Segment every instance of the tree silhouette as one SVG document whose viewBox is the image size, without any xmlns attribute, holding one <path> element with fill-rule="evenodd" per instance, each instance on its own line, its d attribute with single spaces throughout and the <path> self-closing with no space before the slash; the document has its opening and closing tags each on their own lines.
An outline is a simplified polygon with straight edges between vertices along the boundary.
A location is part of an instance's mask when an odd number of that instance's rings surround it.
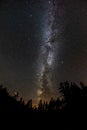
<svg viewBox="0 0 87 130">
<path fill-rule="evenodd" d="M 27 102 L 26 107 L 28 107 L 30 109 L 32 109 L 32 99 L 31 99 Z"/>
<path fill-rule="evenodd" d="M 6 88 L 1 85 L 0 88 L 0 117 L 1 115 L 1 114 L 6 116 L 7 115 L 8 118 L 11 114 L 11 118 L 14 117 L 16 117 L 16 121 L 17 119 L 22 120 L 28 118 L 28 121 L 38 122 L 38 120 L 42 122 L 48 122 L 48 120 L 53 123 L 53 122 L 58 121 L 58 124 L 64 124 L 64 123 L 68 124 L 72 124 L 76 123 L 77 125 L 77 121 L 81 122 L 87 115 L 87 86 L 85 86 L 81 81 L 79 85 L 73 82 L 70 83 L 67 81 L 60 83 L 60 88 L 59 88 L 61 95 L 64 97 L 61 101 L 60 98 L 55 99 L 55 101 L 52 97 L 49 102 L 40 100 L 37 108 L 32 107 L 32 99 L 29 99 L 27 103 L 24 102 L 23 98 L 20 98 L 18 101 L 19 95 L 19 93 L 16 94 L 15 97 L 10 95 L 7 90 Z M 79 119 L 79 116 L 82 116 L 83 117 L 81 120 L 81 117 Z M 22 117 L 25 116 L 25 118 Z"/>
</svg>

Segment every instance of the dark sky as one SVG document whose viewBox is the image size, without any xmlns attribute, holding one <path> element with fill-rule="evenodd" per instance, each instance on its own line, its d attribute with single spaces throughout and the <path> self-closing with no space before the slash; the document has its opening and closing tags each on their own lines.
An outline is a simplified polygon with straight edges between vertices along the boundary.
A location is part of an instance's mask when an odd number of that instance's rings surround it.
<svg viewBox="0 0 87 130">
<path fill-rule="evenodd" d="M 38 88 L 38 77 L 37 73 L 39 65 L 40 59 L 39 60 L 41 42 L 43 41 L 43 35 L 47 30 L 43 29 L 46 23 L 47 17 L 45 18 L 48 12 L 47 11 L 50 7 L 49 5 L 51 0 L 1 0 L 0 3 L 0 83 L 2 83 L 7 86 L 10 92 L 12 93 L 19 90 L 21 97 L 22 95 L 25 99 L 32 98 L 36 100 L 37 96 L 36 92 Z M 57 41 L 57 49 L 56 51 L 58 52 L 55 58 L 55 62 L 53 70 L 53 79 L 56 85 L 57 85 L 62 81 L 68 80 L 77 82 L 82 81 L 86 83 L 87 85 L 87 4 L 86 0 L 80 1 L 82 0 L 59 0 L 56 5 L 58 10 L 56 10 L 55 17 L 55 24 L 57 24 L 56 28 L 57 28 L 58 32 Z"/>
</svg>

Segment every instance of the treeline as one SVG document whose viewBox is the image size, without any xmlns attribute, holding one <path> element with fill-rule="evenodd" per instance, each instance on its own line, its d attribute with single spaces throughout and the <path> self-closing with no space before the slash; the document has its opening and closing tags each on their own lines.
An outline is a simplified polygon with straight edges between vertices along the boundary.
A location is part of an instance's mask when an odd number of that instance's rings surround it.
<svg viewBox="0 0 87 130">
<path fill-rule="evenodd" d="M 55 101 L 52 97 L 49 102 L 44 101 L 40 100 L 39 104 L 38 102 L 38 107 L 32 107 L 32 99 L 30 99 L 25 105 L 23 98 L 17 99 L 19 98 L 19 94 L 18 92 L 13 96 L 11 96 L 8 92 L 6 88 L 4 88 L 1 84 L 0 89 L 0 117 L 2 114 L 2 118 L 4 116 L 5 118 L 11 115 L 11 118 L 16 117 L 19 119 L 23 119 L 24 120 L 28 118 L 28 121 L 30 121 L 32 120 L 37 122 L 38 121 L 44 122 L 49 120 L 52 121 L 58 121 L 60 125 L 61 123 L 63 124 L 68 122 L 68 124 L 72 124 L 76 123 L 76 125 L 78 120 L 81 124 L 82 123 L 84 119 L 84 122 L 86 117 L 87 119 L 87 86 L 85 86 L 81 81 L 79 85 L 73 82 L 69 83 L 68 81 L 61 83 L 60 84 L 59 90 L 61 94 L 61 98 L 57 98 Z M 23 117 L 24 115 L 25 117 L 25 118 Z"/>
<path fill-rule="evenodd" d="M 19 109 L 23 107 L 24 108 L 29 110 L 32 109 L 30 110 L 43 111 L 56 111 L 68 108 L 68 109 L 72 108 L 73 109 L 77 109 L 79 106 L 79 109 L 86 108 L 87 98 L 87 86 L 83 85 L 85 84 L 81 82 L 80 83 L 79 87 L 76 83 L 72 82 L 70 84 L 67 80 L 66 82 L 61 82 L 60 85 L 59 90 L 61 94 L 61 97 L 60 97 L 55 100 L 52 97 L 49 102 L 40 100 L 38 104 L 38 107 L 32 107 L 32 99 L 28 99 L 30 100 L 25 104 L 24 100 L 23 99 L 23 98 L 18 99 L 19 97 L 19 93 L 17 92 L 15 92 L 14 96 L 12 96 L 10 95 L 5 87 L 2 86 L 4 85 L 0 85 L 0 105 L 1 109 L 3 106 L 5 109 L 9 107 L 10 110 L 10 106 L 11 107 L 18 109 L 19 107 Z M 12 108 L 11 109 L 12 111 Z"/>
</svg>

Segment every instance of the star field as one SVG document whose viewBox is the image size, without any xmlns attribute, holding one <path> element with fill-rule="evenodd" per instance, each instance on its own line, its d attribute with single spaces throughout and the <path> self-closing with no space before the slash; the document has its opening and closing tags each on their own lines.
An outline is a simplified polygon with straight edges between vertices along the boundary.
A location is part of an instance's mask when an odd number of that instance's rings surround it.
<svg viewBox="0 0 87 130">
<path fill-rule="evenodd" d="M 43 98 L 43 92 L 45 92 L 44 97 L 47 99 L 54 95 L 56 98 L 58 91 L 59 83 L 66 80 L 73 81 L 77 82 L 82 81 L 87 84 L 87 38 L 87 2 L 78 0 L 65 0 L 67 1 L 61 0 L 21 0 L 23 1 L 16 0 L 1 0 L 0 3 L 0 83 L 6 85 L 12 95 L 15 91 L 19 91 L 20 95 L 26 100 L 29 98 L 31 98 L 35 101 L 42 95 Z M 48 83 L 44 83 L 43 81 L 44 80 Z"/>
</svg>

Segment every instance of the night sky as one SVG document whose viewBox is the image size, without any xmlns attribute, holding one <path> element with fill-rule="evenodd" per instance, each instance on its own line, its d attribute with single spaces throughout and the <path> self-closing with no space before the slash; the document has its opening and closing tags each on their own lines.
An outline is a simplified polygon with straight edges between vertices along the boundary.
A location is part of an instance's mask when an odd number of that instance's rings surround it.
<svg viewBox="0 0 87 130">
<path fill-rule="evenodd" d="M 58 89 L 59 83 L 66 80 L 73 81 L 77 82 L 82 81 L 87 85 L 87 4 L 86 0 L 29 0 L 1 0 L 0 3 L 0 83 L 4 84 L 9 89 L 10 93 L 14 93 L 15 91 L 19 91 L 20 95 L 26 100 L 31 97 L 35 102 L 41 98 L 48 100 L 52 96 L 56 97 Z"/>
</svg>

